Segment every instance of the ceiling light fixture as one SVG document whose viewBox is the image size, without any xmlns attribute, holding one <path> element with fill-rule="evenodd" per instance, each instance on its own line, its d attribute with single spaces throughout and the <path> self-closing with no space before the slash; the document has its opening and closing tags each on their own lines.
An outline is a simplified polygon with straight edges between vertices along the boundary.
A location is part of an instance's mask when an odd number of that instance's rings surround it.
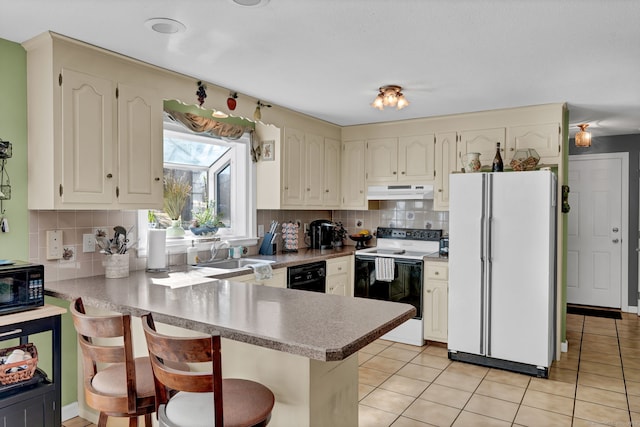
<svg viewBox="0 0 640 427">
<path fill-rule="evenodd" d="M 258 7 L 263 6 L 269 3 L 269 0 L 232 0 L 232 2 L 238 5 L 248 7 Z"/>
<path fill-rule="evenodd" d="M 387 85 L 379 88 L 379 93 L 371 105 L 376 108 L 382 111 L 386 107 L 396 107 L 399 111 L 409 105 L 409 103 L 401 91 L 403 87 L 396 85 Z"/>
<path fill-rule="evenodd" d="M 577 132 L 575 136 L 575 147 L 591 147 L 591 141 L 592 137 L 590 132 L 586 131 L 586 129 L 590 124 L 579 124 L 580 131 Z"/>
<path fill-rule="evenodd" d="M 176 20 L 171 19 L 167 18 L 152 18 L 145 21 L 145 25 L 149 28 L 156 32 L 164 34 L 173 34 L 186 31 L 186 26 L 182 23 Z"/>
</svg>

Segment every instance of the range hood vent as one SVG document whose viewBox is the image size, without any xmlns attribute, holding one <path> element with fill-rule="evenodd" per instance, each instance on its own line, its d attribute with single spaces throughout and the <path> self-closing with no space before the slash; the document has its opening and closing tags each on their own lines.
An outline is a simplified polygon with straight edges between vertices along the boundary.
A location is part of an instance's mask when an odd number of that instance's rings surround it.
<svg viewBox="0 0 640 427">
<path fill-rule="evenodd" d="M 423 184 L 396 184 L 392 185 L 368 186 L 367 196 L 367 200 L 410 200 L 433 199 L 434 196 L 433 185 Z"/>
</svg>

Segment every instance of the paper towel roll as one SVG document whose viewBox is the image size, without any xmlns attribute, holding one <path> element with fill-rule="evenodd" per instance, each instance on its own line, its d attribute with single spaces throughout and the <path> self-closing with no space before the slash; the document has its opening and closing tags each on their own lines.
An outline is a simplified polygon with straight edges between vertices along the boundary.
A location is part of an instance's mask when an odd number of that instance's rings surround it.
<svg viewBox="0 0 640 427">
<path fill-rule="evenodd" d="M 165 252 L 166 246 L 166 229 L 148 229 L 148 238 L 147 253 L 148 257 L 147 262 L 147 269 L 151 270 L 154 269 L 166 269 L 166 256 Z"/>
</svg>

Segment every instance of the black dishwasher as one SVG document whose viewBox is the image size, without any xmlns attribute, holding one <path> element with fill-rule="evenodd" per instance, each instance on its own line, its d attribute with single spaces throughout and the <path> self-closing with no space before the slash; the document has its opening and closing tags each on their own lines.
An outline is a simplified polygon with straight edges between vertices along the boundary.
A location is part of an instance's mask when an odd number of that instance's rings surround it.
<svg viewBox="0 0 640 427">
<path fill-rule="evenodd" d="M 326 293 L 326 261 L 320 261 L 296 266 L 288 267 L 287 272 L 287 288 L 294 289 Z"/>
</svg>

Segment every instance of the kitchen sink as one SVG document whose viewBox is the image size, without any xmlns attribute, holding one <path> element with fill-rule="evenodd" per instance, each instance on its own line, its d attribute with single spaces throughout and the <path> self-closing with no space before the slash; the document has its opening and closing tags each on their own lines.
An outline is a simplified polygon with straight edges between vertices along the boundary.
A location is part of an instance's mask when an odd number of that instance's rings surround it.
<svg viewBox="0 0 640 427">
<path fill-rule="evenodd" d="M 228 270 L 249 269 L 251 265 L 264 264 L 269 264 L 275 262 L 270 260 L 255 259 L 245 258 L 240 258 L 236 259 L 229 259 L 209 261 L 209 262 L 198 263 L 195 267 L 205 267 Z"/>
</svg>

